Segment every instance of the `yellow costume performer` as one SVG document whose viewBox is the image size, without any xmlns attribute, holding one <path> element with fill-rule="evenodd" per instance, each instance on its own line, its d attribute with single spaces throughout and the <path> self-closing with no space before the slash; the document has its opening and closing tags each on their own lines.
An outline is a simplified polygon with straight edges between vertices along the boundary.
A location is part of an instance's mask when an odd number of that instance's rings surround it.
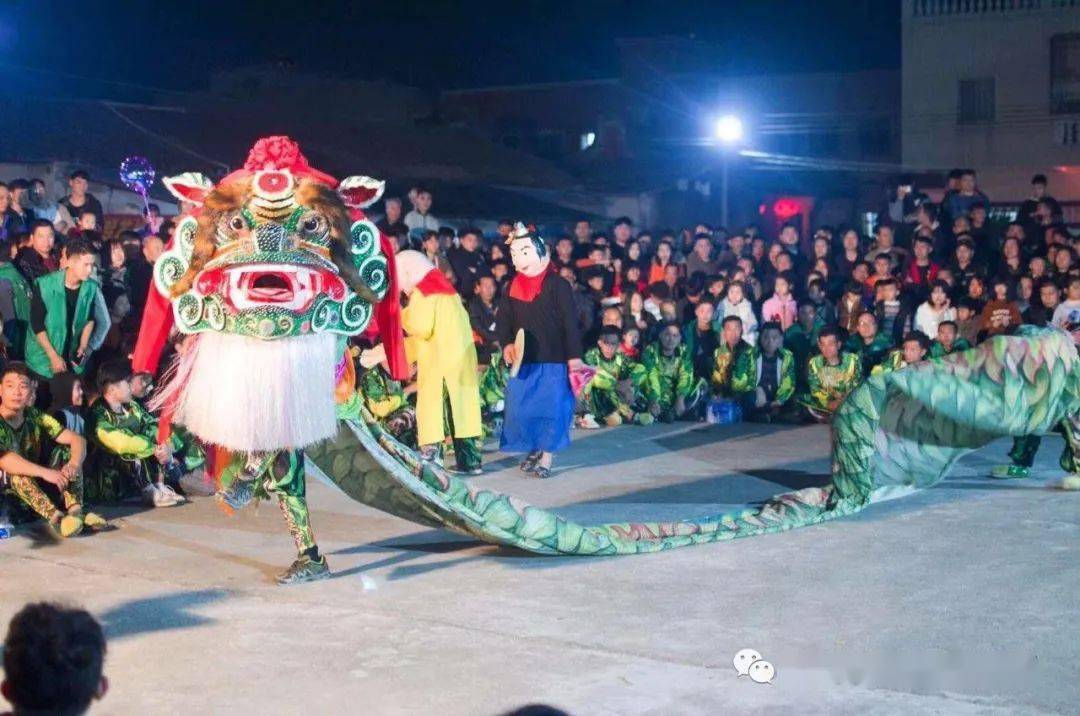
<svg viewBox="0 0 1080 716">
<path fill-rule="evenodd" d="M 401 289 L 408 297 L 408 304 L 402 311 L 406 355 L 409 362 L 417 365 L 417 421 L 418 441 L 423 451 L 443 443 L 448 426 L 453 436 L 458 470 L 472 474 L 480 473 L 480 452 L 476 440 L 482 433 L 476 354 L 469 317 L 456 292 L 443 275 L 418 251 L 402 251 L 395 257 Z M 450 426 L 444 425 L 444 399 L 450 402 Z"/>
</svg>

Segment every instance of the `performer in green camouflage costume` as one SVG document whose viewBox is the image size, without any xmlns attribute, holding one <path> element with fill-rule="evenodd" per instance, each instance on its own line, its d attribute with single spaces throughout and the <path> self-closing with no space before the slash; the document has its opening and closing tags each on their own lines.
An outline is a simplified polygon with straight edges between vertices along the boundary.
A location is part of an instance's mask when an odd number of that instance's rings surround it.
<svg viewBox="0 0 1080 716">
<path fill-rule="evenodd" d="M 390 376 L 380 364 L 368 369 L 359 368 L 357 389 L 364 399 L 365 407 L 386 430 L 400 442 L 411 447 L 416 447 L 416 418 L 415 411 L 409 403 L 401 384 Z"/>
<path fill-rule="evenodd" d="M 898 370 L 923 360 L 928 354 L 930 343 L 924 334 L 916 331 L 905 335 L 901 347 L 891 351 L 883 362 L 872 369 L 871 374 L 876 374 Z"/>
<path fill-rule="evenodd" d="M 822 421 L 832 414 L 836 407 L 859 383 L 862 377 L 862 364 L 858 355 L 840 351 L 839 334 L 835 327 L 826 327 L 819 332 L 818 343 L 820 353 L 809 360 L 808 367 L 808 391 L 801 401 L 815 419 Z"/>
<path fill-rule="evenodd" d="M 721 333 L 717 348 L 714 352 L 710 386 L 713 395 L 728 398 L 734 397 L 737 392 L 732 385 L 733 370 L 740 357 L 752 347 L 743 340 L 743 328 L 742 321 L 738 316 L 732 315 L 725 317 L 721 323 Z"/>
<path fill-rule="evenodd" d="M 601 329 L 598 339 L 598 345 L 586 351 L 583 357 L 583 362 L 596 368 L 596 373 L 585 387 L 581 398 L 588 412 L 604 421 L 607 426 L 616 426 L 626 422 L 645 425 L 653 423 L 653 416 L 649 413 L 643 390 L 646 376 L 646 371 L 643 365 L 632 360 L 620 351 L 621 332 L 617 328 L 609 326 Z"/>
<path fill-rule="evenodd" d="M 642 364 L 645 370 L 644 395 L 649 404 L 650 413 L 661 422 L 671 422 L 677 419 L 694 418 L 703 406 L 707 395 L 707 387 L 704 380 L 695 376 L 691 356 L 682 341 L 682 335 L 678 325 L 669 322 L 660 329 L 657 342 L 647 346 L 643 354 Z"/>
<path fill-rule="evenodd" d="M 496 433 L 501 426 L 505 402 L 506 387 L 509 376 L 509 367 L 503 358 L 501 351 L 494 351 L 488 364 L 481 375 L 479 385 L 483 427 L 485 439 Z"/>
<path fill-rule="evenodd" d="M 87 439 L 94 447 L 90 454 L 89 477 L 86 481 L 87 498 L 93 502 L 117 502 L 164 482 L 163 462 L 155 457 L 159 453 L 157 441 L 158 420 L 131 397 L 128 374 L 116 365 L 107 365 L 102 368 L 98 384 L 102 394 L 90 407 L 87 422 Z M 175 431 L 169 438 L 170 451 L 182 475 L 200 469 L 205 463 L 205 454 L 196 442 L 183 440 Z M 119 390 L 126 391 L 127 400 L 115 400 L 112 393 Z M 115 407 L 110 405 L 110 400 L 115 401 Z"/>
<path fill-rule="evenodd" d="M 791 404 L 795 391 L 795 360 L 791 351 L 781 347 L 784 339 L 780 324 L 768 321 L 760 327 L 758 337 L 759 346 L 750 346 L 740 353 L 732 370 L 731 389 L 743 404 L 743 415 L 747 420 L 769 422 L 784 420 L 796 421 L 798 409 Z"/>
</svg>

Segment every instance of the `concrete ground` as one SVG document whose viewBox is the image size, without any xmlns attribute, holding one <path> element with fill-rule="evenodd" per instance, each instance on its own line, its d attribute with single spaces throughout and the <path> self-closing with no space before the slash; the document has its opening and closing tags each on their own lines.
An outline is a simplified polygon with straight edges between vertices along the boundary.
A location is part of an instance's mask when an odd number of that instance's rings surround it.
<svg viewBox="0 0 1080 716">
<path fill-rule="evenodd" d="M 578 714 L 816 713 L 849 714 L 1076 713 L 1080 700 L 1078 615 L 1080 495 L 1043 490 L 1043 477 L 1055 476 L 1060 439 L 1052 438 L 1039 454 L 1040 479 L 1003 483 L 982 477 L 1008 450 L 1004 440 L 964 459 L 944 486 L 867 510 L 857 517 L 782 534 L 642 556 L 595 559 L 536 557 L 483 545 L 373 511 L 312 480 L 313 521 L 337 578 L 288 589 L 271 585 L 271 576 L 291 560 L 291 544 L 275 506 L 267 504 L 227 519 L 206 499 L 185 507 L 121 515 L 115 532 L 53 544 L 24 535 L 0 542 L 0 622 L 29 599 L 57 599 L 89 607 L 107 627 L 111 692 L 92 714 L 324 714 L 491 714 L 530 702 L 548 702 Z M 475 480 L 589 522 L 700 515 L 827 479 L 829 442 L 824 428 L 676 425 L 579 433 L 554 479 L 542 482 L 521 477 L 507 456 L 489 455 L 494 470 Z M 742 648 L 754 648 L 776 666 L 774 682 L 760 685 L 734 671 L 731 658 Z"/>
</svg>

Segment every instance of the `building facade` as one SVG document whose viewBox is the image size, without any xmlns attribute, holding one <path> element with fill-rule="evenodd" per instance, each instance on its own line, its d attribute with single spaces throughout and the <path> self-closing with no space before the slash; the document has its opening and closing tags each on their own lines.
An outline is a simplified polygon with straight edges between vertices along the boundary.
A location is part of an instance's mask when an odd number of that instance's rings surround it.
<svg viewBox="0 0 1080 716">
<path fill-rule="evenodd" d="M 994 202 L 1013 203 L 1029 197 L 1031 176 L 1040 172 L 1049 178 L 1049 192 L 1059 200 L 1080 202 L 1080 0 L 901 0 L 902 28 L 902 153 L 904 166 L 917 171 L 933 171 L 967 167 L 977 170 L 979 183 Z M 1080 220 L 1074 208 L 1066 218 Z"/>
</svg>

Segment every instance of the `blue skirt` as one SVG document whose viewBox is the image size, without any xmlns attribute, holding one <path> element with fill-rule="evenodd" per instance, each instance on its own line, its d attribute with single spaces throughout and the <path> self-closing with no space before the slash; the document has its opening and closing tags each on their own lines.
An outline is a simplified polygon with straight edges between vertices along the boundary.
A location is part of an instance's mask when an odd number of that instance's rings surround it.
<svg viewBox="0 0 1080 716">
<path fill-rule="evenodd" d="M 500 442 L 500 449 L 505 452 L 522 453 L 537 451 L 558 452 L 569 446 L 575 405 L 575 400 L 569 383 L 568 368 L 565 363 L 531 363 L 522 365 L 518 376 L 509 379 L 506 390 L 504 421 Z"/>
</svg>

